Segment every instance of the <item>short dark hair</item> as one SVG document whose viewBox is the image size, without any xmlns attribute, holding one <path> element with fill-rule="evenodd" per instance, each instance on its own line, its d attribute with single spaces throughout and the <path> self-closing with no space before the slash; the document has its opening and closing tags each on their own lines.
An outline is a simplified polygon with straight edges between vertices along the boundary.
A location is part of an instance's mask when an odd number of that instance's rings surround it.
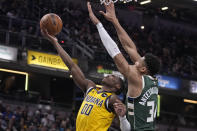
<svg viewBox="0 0 197 131">
<path fill-rule="evenodd" d="M 125 88 L 125 83 L 123 79 L 119 77 L 120 87 L 120 89 L 114 93 L 117 95 L 120 95 L 123 91 Z"/>
<path fill-rule="evenodd" d="M 160 61 L 160 59 L 156 56 L 150 53 L 146 53 L 148 54 L 145 54 L 145 60 L 146 68 L 148 69 L 149 75 L 153 76 L 159 72 L 161 64 Z"/>
</svg>

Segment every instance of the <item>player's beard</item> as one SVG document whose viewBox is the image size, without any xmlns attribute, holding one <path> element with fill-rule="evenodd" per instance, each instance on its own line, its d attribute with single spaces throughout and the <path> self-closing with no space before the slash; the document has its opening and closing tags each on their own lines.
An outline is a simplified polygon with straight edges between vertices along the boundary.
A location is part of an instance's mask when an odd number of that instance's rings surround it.
<svg viewBox="0 0 197 131">
<path fill-rule="evenodd" d="M 100 83 L 104 86 L 110 87 L 113 86 L 104 80 Z"/>
</svg>

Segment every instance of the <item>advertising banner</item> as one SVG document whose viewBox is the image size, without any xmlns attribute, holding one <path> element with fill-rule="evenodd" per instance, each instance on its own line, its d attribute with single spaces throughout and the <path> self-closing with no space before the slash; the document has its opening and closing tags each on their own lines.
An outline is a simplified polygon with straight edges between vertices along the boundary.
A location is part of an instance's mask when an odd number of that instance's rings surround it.
<svg viewBox="0 0 197 131">
<path fill-rule="evenodd" d="M 162 75 L 156 75 L 156 76 L 158 79 L 158 83 L 160 87 L 165 87 L 166 88 L 178 90 L 180 87 L 180 79 L 173 77 L 166 76 Z"/>
<path fill-rule="evenodd" d="M 6 46 L 0 45 L 0 59 L 10 60 L 13 61 L 17 61 L 17 55 L 18 49 L 16 48 Z"/>
<path fill-rule="evenodd" d="M 50 54 L 39 52 L 28 50 L 28 54 L 27 63 L 31 65 L 37 65 L 41 66 L 54 68 L 58 69 L 69 70 L 67 66 L 65 65 L 60 56 L 56 55 Z M 77 64 L 78 61 L 76 60 L 78 59 L 71 59 Z"/>
<path fill-rule="evenodd" d="M 190 81 L 190 93 L 197 93 L 197 81 Z"/>
</svg>

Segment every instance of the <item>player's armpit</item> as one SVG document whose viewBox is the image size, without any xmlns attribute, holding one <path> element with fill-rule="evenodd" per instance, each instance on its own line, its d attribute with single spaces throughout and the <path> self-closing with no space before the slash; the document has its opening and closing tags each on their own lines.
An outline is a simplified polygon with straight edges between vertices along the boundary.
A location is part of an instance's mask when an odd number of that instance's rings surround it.
<svg viewBox="0 0 197 131">
<path fill-rule="evenodd" d="M 142 76 L 137 70 L 135 66 L 131 65 L 129 67 L 127 80 L 128 82 L 128 95 L 131 97 L 138 97 L 141 93 L 143 87 L 143 83 Z"/>
</svg>

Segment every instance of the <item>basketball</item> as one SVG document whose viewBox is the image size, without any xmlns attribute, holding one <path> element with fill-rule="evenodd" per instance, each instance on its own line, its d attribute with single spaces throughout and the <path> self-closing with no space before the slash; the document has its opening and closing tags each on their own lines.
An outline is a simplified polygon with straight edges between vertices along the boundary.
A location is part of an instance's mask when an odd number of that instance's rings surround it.
<svg viewBox="0 0 197 131">
<path fill-rule="evenodd" d="M 47 29 L 47 30 L 49 34 L 54 36 L 58 34 L 62 29 L 63 24 L 61 18 L 57 15 L 53 13 L 50 13 L 45 15 L 41 18 L 40 23 L 40 28 L 43 29 Z"/>
</svg>

